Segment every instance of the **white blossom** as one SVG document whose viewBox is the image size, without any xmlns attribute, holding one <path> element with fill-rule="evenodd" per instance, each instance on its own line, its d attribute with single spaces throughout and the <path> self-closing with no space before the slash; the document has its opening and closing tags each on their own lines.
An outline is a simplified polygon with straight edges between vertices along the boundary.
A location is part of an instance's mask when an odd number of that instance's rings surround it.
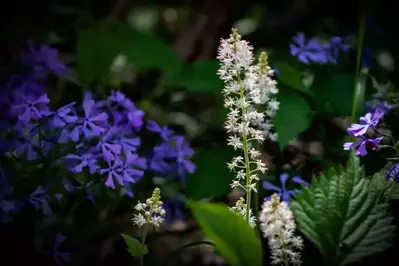
<svg viewBox="0 0 399 266">
<path fill-rule="evenodd" d="M 260 228 L 264 236 L 268 239 L 268 243 L 271 253 L 272 264 L 279 265 L 283 264 L 286 265 L 290 264 L 295 265 L 301 265 L 300 251 L 303 249 L 303 241 L 301 237 L 294 235 L 296 227 L 293 214 L 289 208 L 288 203 L 281 201 L 277 194 L 273 194 L 270 200 L 265 201 L 262 207 L 259 219 L 260 223 Z"/>
<path fill-rule="evenodd" d="M 151 197 L 147 199 L 145 203 L 138 202 L 134 209 L 140 213 L 134 214 L 132 219 L 134 224 L 140 227 L 146 224 L 151 224 L 158 228 L 164 220 L 166 213 L 162 206 L 163 202 L 161 201 L 160 190 L 159 188 L 155 188 Z"/>
<path fill-rule="evenodd" d="M 246 220 L 247 206 L 244 201 L 244 197 L 240 197 L 237 201 L 235 206 L 228 209 L 238 214 L 244 218 Z M 253 214 L 251 209 L 249 209 L 249 214 L 250 219 L 249 221 L 249 225 L 254 228 L 256 225 L 256 218 Z"/>
</svg>

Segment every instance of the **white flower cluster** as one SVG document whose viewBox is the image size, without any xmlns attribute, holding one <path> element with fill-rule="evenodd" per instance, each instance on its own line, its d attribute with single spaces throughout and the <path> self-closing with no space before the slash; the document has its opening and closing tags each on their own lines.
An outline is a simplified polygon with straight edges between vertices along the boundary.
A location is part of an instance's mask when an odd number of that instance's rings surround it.
<svg viewBox="0 0 399 266">
<path fill-rule="evenodd" d="M 244 201 L 244 199 L 245 198 L 241 197 L 237 201 L 235 206 L 230 208 L 229 209 L 234 212 L 246 219 L 247 207 L 247 206 Z M 256 225 L 256 218 L 253 214 L 251 209 L 248 210 L 250 211 L 249 213 L 250 221 L 249 219 L 249 224 L 253 229 Z"/>
<path fill-rule="evenodd" d="M 159 227 L 164 220 L 166 213 L 162 206 L 163 202 L 161 201 L 160 190 L 159 188 L 155 188 L 151 198 L 147 199 L 145 203 L 142 203 L 139 201 L 135 208 L 140 213 L 134 215 L 132 219 L 135 224 L 140 227 L 146 224 L 151 224 L 155 226 L 155 227 Z"/>
<path fill-rule="evenodd" d="M 272 96 L 277 93 L 276 82 L 269 77 L 273 72 L 267 62 L 267 56 L 264 51 L 260 56 L 259 63 L 254 65 L 253 47 L 247 41 L 241 40 L 241 37 L 234 28 L 228 40 L 222 39 L 218 52 L 217 58 L 221 63 L 218 74 L 225 84 L 223 91 L 225 99 L 224 106 L 230 110 L 224 127 L 229 134 L 228 145 L 233 146 L 234 149 L 241 149 L 244 153 L 244 157 L 240 156 L 233 158 L 232 162 L 227 164 L 230 170 L 237 172 L 237 176 L 232 185 L 233 188 L 242 187 L 247 193 L 256 192 L 256 183 L 259 179 L 257 174 L 259 171 L 263 173 L 267 170 L 266 165 L 261 161 L 260 157 L 261 153 L 253 148 L 248 147 L 253 140 L 261 143 L 267 136 L 274 140 L 277 136 L 269 132 L 272 128 L 269 117 L 274 115 L 279 106 L 278 102 L 274 100 Z M 242 185 L 241 180 L 246 180 L 246 184 Z M 266 105 L 265 112 L 261 109 Z M 246 204 L 250 204 L 249 199 Z"/>
<path fill-rule="evenodd" d="M 271 251 L 272 264 L 279 265 L 283 264 L 287 265 L 291 264 L 295 265 L 299 265 L 302 263 L 300 257 L 300 251 L 303 247 L 303 241 L 301 237 L 294 235 L 296 227 L 293 215 L 286 202 L 280 202 L 280 198 L 277 194 L 273 194 L 270 200 L 264 202 L 259 218 L 260 224 L 260 228 L 263 233 L 264 237 L 268 238 L 268 244 Z"/>
</svg>

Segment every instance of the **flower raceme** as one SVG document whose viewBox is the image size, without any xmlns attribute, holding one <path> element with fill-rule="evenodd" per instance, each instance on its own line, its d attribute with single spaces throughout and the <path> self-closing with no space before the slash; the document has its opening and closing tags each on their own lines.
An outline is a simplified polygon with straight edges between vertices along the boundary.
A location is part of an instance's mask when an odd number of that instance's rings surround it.
<svg viewBox="0 0 399 266">
<path fill-rule="evenodd" d="M 280 200 L 279 196 L 277 194 L 273 194 L 270 199 L 265 201 L 263 204 L 259 219 L 260 223 L 260 228 L 264 236 L 268 239 L 268 243 L 271 253 L 272 264 L 277 265 L 300 265 L 301 263 L 300 255 L 299 251 L 303 248 L 303 241 L 301 237 L 294 235 L 296 227 L 293 214 L 289 208 L 288 203 Z"/>
<path fill-rule="evenodd" d="M 236 177 L 231 186 L 234 188 L 241 187 L 246 193 L 246 220 L 250 224 L 250 211 L 251 192 L 256 190 L 256 183 L 259 179 L 258 172 L 264 173 L 267 169 L 265 164 L 260 159 L 261 152 L 249 146 L 253 140 L 261 144 L 267 138 L 274 140 L 278 137 L 271 132 L 272 126 L 270 122 L 270 117 L 274 115 L 280 104 L 273 97 L 278 91 L 276 87 L 276 82 L 270 78 L 273 72 L 267 61 L 267 55 L 265 52 L 261 53 L 258 64 L 254 64 L 253 47 L 238 34 L 237 30 L 233 29 L 229 39 L 222 39 L 218 50 L 218 54 L 217 58 L 220 62 L 220 67 L 218 71 L 218 75 L 225 84 L 223 91 L 224 97 L 224 104 L 229 110 L 225 127 L 229 135 L 228 140 L 228 145 L 233 147 L 235 150 L 239 149 L 243 151 L 243 156 L 234 157 L 228 165 L 229 170 L 236 172 Z M 267 112 L 262 112 L 264 107 Z"/>
</svg>

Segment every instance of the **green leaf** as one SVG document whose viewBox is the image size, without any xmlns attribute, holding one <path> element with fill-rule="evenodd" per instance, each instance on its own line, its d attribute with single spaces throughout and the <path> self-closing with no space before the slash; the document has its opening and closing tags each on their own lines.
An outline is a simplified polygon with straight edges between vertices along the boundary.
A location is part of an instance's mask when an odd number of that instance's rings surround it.
<svg viewBox="0 0 399 266">
<path fill-rule="evenodd" d="M 112 29 L 113 28 L 103 24 L 100 24 L 81 30 L 78 34 L 76 53 L 77 66 L 79 73 L 84 81 L 87 83 L 93 81 L 105 81 L 109 76 L 111 64 L 121 50 L 121 44 L 118 39 L 118 37 Z"/>
<path fill-rule="evenodd" d="M 231 183 L 234 177 L 234 174 L 228 170 L 226 162 L 229 162 L 238 153 L 229 147 L 224 146 L 220 147 L 214 147 L 201 150 L 196 153 L 193 160 L 197 167 L 195 173 L 188 177 L 187 186 L 187 197 L 194 200 L 198 200 L 207 197 L 216 197 L 225 195 L 229 191 Z"/>
<path fill-rule="evenodd" d="M 187 64 L 181 71 L 178 75 L 169 77 L 170 78 L 166 80 L 166 84 L 184 87 L 190 92 L 208 92 L 213 93 L 220 94 L 223 84 L 222 82 L 216 74 L 219 67 L 219 62 L 216 60 L 204 60 L 202 61 L 197 61 L 191 64 Z"/>
<path fill-rule="evenodd" d="M 373 175 L 372 180 L 372 187 L 379 190 L 380 192 L 381 190 L 384 197 L 384 198 L 389 200 L 391 199 L 395 200 L 399 199 L 399 186 L 391 176 L 387 182 L 386 178 L 388 171 L 392 168 L 393 164 L 392 162 L 388 162 L 385 167 L 378 172 Z M 395 171 L 393 171 L 393 176 L 395 173 Z"/>
<path fill-rule="evenodd" d="M 128 250 L 132 257 L 140 257 L 142 252 L 144 253 L 141 255 L 145 255 L 148 253 L 148 249 L 146 245 L 145 244 L 142 251 L 142 246 L 140 241 L 137 239 L 125 234 L 121 234 L 121 235 L 124 239 L 127 246 L 128 246 Z"/>
<path fill-rule="evenodd" d="M 361 260 L 368 256 L 384 250 L 390 247 L 394 235 L 392 231 L 396 228 L 392 224 L 393 217 L 387 213 L 388 205 L 378 201 L 381 195 L 380 191 L 372 186 L 371 179 L 364 178 L 364 170 L 359 164 L 359 160 L 353 153 L 345 170 L 342 166 L 338 170 L 330 169 L 327 174 L 313 179 L 312 184 L 310 188 L 303 187 L 303 194 L 296 194 L 296 199 L 291 200 L 291 208 L 294 214 L 300 231 L 315 244 L 327 262 L 333 265 L 347 265 Z"/>
<path fill-rule="evenodd" d="M 189 201 L 188 204 L 192 210 L 195 218 L 205 235 L 214 242 L 216 248 L 225 259 L 233 266 L 240 266 L 244 265 L 257 266 L 262 266 L 262 250 L 261 241 L 256 230 L 250 227 L 242 217 L 231 211 L 224 205 Z"/>
<path fill-rule="evenodd" d="M 282 149 L 293 139 L 300 133 L 306 130 L 309 126 L 312 120 L 312 113 L 310 107 L 306 101 L 299 95 L 295 93 L 284 93 L 282 92 L 278 94 L 277 99 L 280 103 L 280 107 L 277 113 L 273 119 L 275 127 L 276 132 L 278 132 L 279 137 L 278 141 L 280 149 Z"/>
<path fill-rule="evenodd" d="M 313 83 L 310 89 L 313 93 L 314 99 L 318 110 L 325 113 L 329 114 L 346 116 L 350 116 L 352 111 L 352 107 L 354 86 L 354 74 L 346 73 L 330 74 L 328 73 L 324 74 L 320 73 L 315 75 Z"/>
<path fill-rule="evenodd" d="M 278 82 L 280 82 L 295 89 L 299 91 L 307 94 L 311 94 L 310 90 L 304 86 L 303 81 L 303 77 L 300 71 L 292 66 L 285 62 L 273 62 L 273 65 L 278 69 L 279 73 L 277 77 Z"/>
<path fill-rule="evenodd" d="M 122 43 L 122 52 L 127 58 L 129 62 L 139 68 L 150 69 L 158 69 L 170 75 L 174 75 L 180 71 L 182 62 L 177 53 L 167 44 L 160 39 L 148 33 L 137 30 L 126 24 L 119 23 L 116 32 Z"/>
</svg>

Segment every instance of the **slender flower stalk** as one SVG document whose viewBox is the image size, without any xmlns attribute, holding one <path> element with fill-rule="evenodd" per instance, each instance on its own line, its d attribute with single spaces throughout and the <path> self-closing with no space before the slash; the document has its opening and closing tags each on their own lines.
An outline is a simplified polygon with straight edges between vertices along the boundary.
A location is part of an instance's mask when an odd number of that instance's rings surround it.
<svg viewBox="0 0 399 266">
<path fill-rule="evenodd" d="M 139 227 L 144 226 L 144 230 L 142 239 L 141 244 L 142 248 L 140 256 L 140 265 L 142 266 L 144 265 L 143 261 L 145 244 L 148 227 L 148 225 L 152 225 L 158 228 L 163 221 L 166 214 L 165 210 L 163 208 L 163 202 L 161 201 L 160 190 L 159 188 L 155 188 L 151 197 L 151 198 L 147 199 L 145 203 L 138 202 L 135 208 L 139 213 L 134 215 L 132 219 L 134 223 Z"/>
<path fill-rule="evenodd" d="M 271 251 L 272 264 L 277 265 L 283 264 L 287 266 L 290 264 L 297 265 L 301 265 L 300 253 L 299 252 L 303 247 L 303 241 L 301 237 L 294 235 L 296 227 L 293 214 L 289 208 L 288 204 L 280 199 L 277 194 L 273 194 L 270 200 L 265 201 L 262 207 L 259 219 L 260 223 L 260 228 L 264 235 L 268 240 L 269 247 Z"/>
<path fill-rule="evenodd" d="M 264 173 L 267 169 L 265 164 L 260 159 L 261 153 L 250 144 L 255 141 L 261 143 L 268 137 L 275 141 L 276 135 L 271 133 L 272 125 L 269 118 L 274 115 L 279 105 L 278 103 L 272 96 L 278 92 L 275 81 L 270 78 L 274 71 L 268 66 L 267 59 L 267 55 L 265 52 L 261 53 L 258 64 L 254 64 L 253 47 L 246 41 L 242 40 L 236 29 L 233 29 L 229 39 L 222 39 L 218 52 L 217 58 L 221 64 L 217 74 L 225 84 L 223 91 L 224 97 L 224 104 L 229 110 L 225 127 L 229 135 L 228 140 L 228 145 L 233 147 L 235 150 L 239 149 L 243 151 L 243 156 L 234 157 L 230 163 L 228 163 L 228 168 L 236 173 L 236 177 L 231 186 L 234 188 L 241 187 L 246 193 L 246 204 L 245 219 L 249 224 L 251 220 L 251 191 L 257 192 L 256 185 L 257 181 L 259 181 L 258 172 Z M 266 107 L 266 111 L 263 113 L 260 107 Z"/>
</svg>

